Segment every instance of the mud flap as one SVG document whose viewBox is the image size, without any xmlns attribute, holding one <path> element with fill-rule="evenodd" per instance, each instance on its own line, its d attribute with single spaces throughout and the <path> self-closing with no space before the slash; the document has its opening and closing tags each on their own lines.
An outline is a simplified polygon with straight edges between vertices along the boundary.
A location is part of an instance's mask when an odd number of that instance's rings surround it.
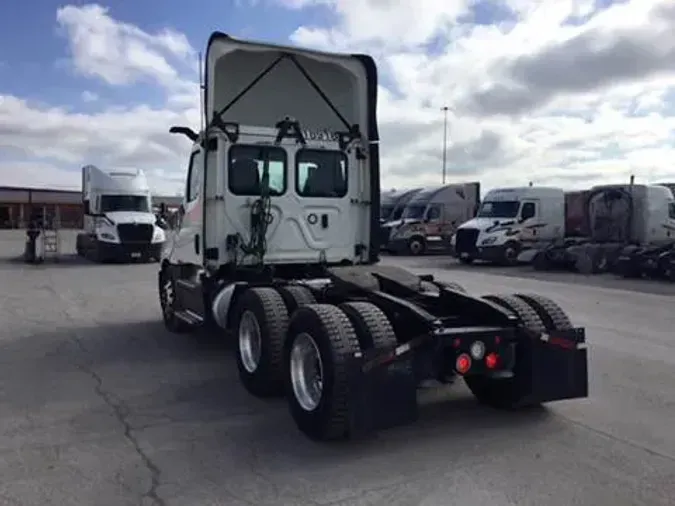
<svg viewBox="0 0 675 506">
<path fill-rule="evenodd" d="M 563 331 L 553 331 L 547 334 L 543 334 L 539 339 L 532 340 L 531 371 L 531 391 L 528 401 L 542 403 L 568 399 L 588 397 L 588 384 L 587 351 L 585 341 L 585 332 L 583 328 L 577 328 Z"/>
<path fill-rule="evenodd" d="M 350 436 L 354 438 L 366 437 L 378 431 L 415 422 L 419 416 L 416 396 L 417 388 L 412 365 L 412 353 L 398 355 L 394 352 L 383 352 L 383 350 L 372 350 L 357 354 L 350 362 L 348 369 L 349 373 L 350 403 L 349 407 L 350 417 Z"/>
</svg>

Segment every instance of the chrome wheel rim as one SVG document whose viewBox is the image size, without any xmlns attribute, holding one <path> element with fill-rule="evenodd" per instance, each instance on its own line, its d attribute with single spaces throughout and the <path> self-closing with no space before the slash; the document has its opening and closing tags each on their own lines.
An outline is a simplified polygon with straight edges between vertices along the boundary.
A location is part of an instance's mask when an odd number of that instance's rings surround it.
<svg viewBox="0 0 675 506">
<path fill-rule="evenodd" d="M 170 317 L 173 311 L 174 295 L 173 284 L 170 279 L 165 281 L 162 287 L 163 295 L 163 311 L 166 318 Z"/>
<path fill-rule="evenodd" d="M 240 322 L 238 335 L 239 341 L 239 352 L 242 364 L 244 368 L 248 373 L 252 373 L 256 371 L 259 365 L 262 351 L 261 338 L 261 330 L 255 315 L 252 311 L 246 310 L 242 315 Z"/>
<path fill-rule="evenodd" d="M 422 248 L 422 244 L 418 241 L 412 241 L 410 244 L 410 249 L 413 254 L 418 254 L 421 252 Z"/>
<path fill-rule="evenodd" d="M 302 409 L 309 412 L 315 410 L 318 406 L 322 398 L 324 377 L 320 353 L 317 345 L 313 338 L 307 333 L 302 333 L 297 335 L 293 343 L 290 356 L 290 369 L 291 381 L 294 395 L 298 403 Z"/>
</svg>

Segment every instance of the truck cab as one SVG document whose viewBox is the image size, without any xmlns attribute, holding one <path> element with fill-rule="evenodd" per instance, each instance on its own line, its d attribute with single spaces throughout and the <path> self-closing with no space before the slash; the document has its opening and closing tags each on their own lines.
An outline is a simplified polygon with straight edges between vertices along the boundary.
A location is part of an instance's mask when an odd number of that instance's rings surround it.
<svg viewBox="0 0 675 506">
<path fill-rule="evenodd" d="M 675 241 L 675 206 L 671 189 L 664 185 L 626 184 L 597 185 L 589 191 L 588 210 L 588 217 L 590 229 L 590 241 L 597 243 L 621 243 L 645 246 L 669 244 Z"/>
<path fill-rule="evenodd" d="M 479 203 L 480 183 L 468 183 L 466 184 L 455 184 L 424 188 L 416 192 L 414 196 L 408 201 L 399 219 L 384 224 L 382 229 L 390 229 L 386 249 L 393 253 L 406 253 L 414 255 L 420 255 L 427 252 L 444 250 L 448 248 L 450 239 L 459 225 L 474 216 Z"/>
<path fill-rule="evenodd" d="M 382 249 L 386 249 L 388 244 L 391 233 L 392 226 L 400 220 L 407 204 L 421 189 L 417 188 L 408 190 L 398 191 L 393 190 L 382 194 L 381 198 L 380 219 L 381 226 L 380 231 L 381 235 L 380 242 Z"/>
<path fill-rule="evenodd" d="M 210 123 L 206 131 L 187 133 L 194 143 L 188 164 L 183 204 L 178 211 L 177 232 L 165 258 L 171 264 L 191 265 L 212 272 L 224 267 L 267 266 L 280 265 L 299 269 L 304 266 L 370 263 L 378 260 L 379 200 L 379 157 L 377 153 L 377 125 L 372 121 L 374 101 L 368 68 L 358 56 L 336 56 L 310 51 L 284 51 L 281 47 L 235 40 L 223 35 L 215 35 L 209 42 L 206 59 L 205 114 Z M 323 95 L 315 90 L 314 85 L 321 87 Z M 184 133 L 187 129 L 178 128 L 173 131 Z M 307 72 L 309 80 L 298 67 Z"/>
<path fill-rule="evenodd" d="M 454 254 L 462 263 L 470 263 L 477 259 L 498 263 L 512 264 L 517 262 L 518 255 L 523 248 L 539 241 L 551 241 L 565 236 L 565 194 L 561 188 L 527 186 L 529 187 L 501 188 L 492 190 L 486 194 L 476 217 L 460 225 L 450 244 Z"/>
<path fill-rule="evenodd" d="M 392 190 L 381 195 L 380 222 L 386 223 L 399 220 L 407 204 L 422 188 L 416 188 L 414 189 L 399 191 Z"/>
<path fill-rule="evenodd" d="M 152 200 L 150 190 L 144 173 L 140 170 L 111 171 L 106 172 L 91 164 L 82 168 L 84 219 L 84 232 L 77 236 L 76 248 L 78 255 L 89 257 L 99 261 L 134 258 L 159 261 L 166 238 L 164 230 L 157 224 L 157 218 L 152 209 Z"/>
</svg>

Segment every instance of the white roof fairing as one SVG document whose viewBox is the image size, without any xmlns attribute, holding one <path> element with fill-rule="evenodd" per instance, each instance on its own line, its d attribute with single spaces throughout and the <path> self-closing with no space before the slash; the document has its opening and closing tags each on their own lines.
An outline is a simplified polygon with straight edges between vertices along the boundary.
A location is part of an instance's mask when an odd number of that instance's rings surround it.
<svg viewBox="0 0 675 506">
<path fill-rule="evenodd" d="M 302 130 L 325 130 L 342 133 L 348 129 L 339 115 L 351 126 L 357 124 L 362 135 L 370 141 L 378 141 L 374 113 L 372 81 L 377 79 L 374 64 L 370 58 L 356 55 L 335 54 L 263 43 L 238 40 L 216 31 L 209 40 L 206 53 L 205 92 L 205 110 L 207 122 L 211 121 L 215 113 L 230 105 L 229 109 L 222 115 L 222 119 L 244 125 L 271 127 L 286 117 L 298 119 Z M 316 84 L 325 97 L 311 85 L 303 70 Z M 337 113 L 327 104 L 326 98 L 333 104 Z M 267 74 L 260 76 L 271 67 Z"/>
</svg>

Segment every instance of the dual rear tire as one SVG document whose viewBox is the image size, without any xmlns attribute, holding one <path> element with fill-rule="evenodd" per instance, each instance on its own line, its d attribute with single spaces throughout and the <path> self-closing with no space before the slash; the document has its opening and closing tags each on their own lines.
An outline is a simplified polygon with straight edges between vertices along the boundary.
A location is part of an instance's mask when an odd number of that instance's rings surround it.
<svg viewBox="0 0 675 506">
<path fill-rule="evenodd" d="M 286 396 L 291 414 L 298 428 L 307 436 L 316 440 L 333 440 L 348 437 L 350 421 L 350 362 L 359 351 L 396 345 L 396 340 L 392 327 L 384 313 L 373 304 L 365 302 L 344 303 L 339 306 L 328 304 L 317 304 L 312 292 L 306 288 L 293 286 L 281 288 L 252 288 L 243 293 L 235 311 L 233 326 L 237 332 L 237 363 L 241 380 L 247 390 L 258 397 Z"/>
<path fill-rule="evenodd" d="M 467 386 L 479 402 L 495 408 L 510 410 L 535 406 L 537 402 L 528 397 L 531 390 L 529 369 L 532 363 L 532 352 L 533 348 L 531 341 L 523 340 L 514 345 L 516 358 L 513 370 L 513 376 L 509 378 L 495 378 L 488 376 L 465 376 L 464 380 Z M 484 299 L 506 310 L 516 316 L 524 328 L 530 331 L 531 339 L 538 339 L 541 334 L 556 330 L 568 330 L 573 327 L 569 318 L 557 303 L 547 298 L 536 294 L 520 293 L 511 295 L 485 295 Z"/>
</svg>

